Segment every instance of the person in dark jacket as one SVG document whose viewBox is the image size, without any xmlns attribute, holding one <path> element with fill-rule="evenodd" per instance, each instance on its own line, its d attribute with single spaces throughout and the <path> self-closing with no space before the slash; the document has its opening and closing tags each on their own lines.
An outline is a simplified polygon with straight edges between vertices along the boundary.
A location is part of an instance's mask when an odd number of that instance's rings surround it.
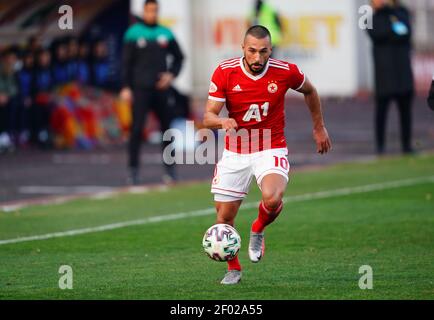
<svg viewBox="0 0 434 320">
<path fill-rule="evenodd" d="M 83 85 L 88 85 L 90 82 L 91 77 L 90 73 L 89 58 L 89 45 L 85 40 L 81 40 L 79 44 L 79 48 L 77 66 L 77 82 Z"/>
<path fill-rule="evenodd" d="M 388 109 L 390 102 L 395 101 L 397 104 L 399 112 L 401 132 L 401 143 L 403 153 L 413 153 L 411 142 L 412 120 L 411 108 L 414 90 L 414 83 L 411 62 L 411 40 L 412 32 L 409 13 L 407 9 L 396 2 L 398 1 L 378 0 L 372 0 L 372 5 L 375 11 L 373 18 L 373 28 L 367 30 L 373 44 L 373 49 L 375 81 L 375 101 L 376 105 L 375 118 L 375 133 L 377 153 L 382 154 L 385 150 L 385 135 Z"/>
<path fill-rule="evenodd" d="M 132 25 L 126 32 L 124 36 L 124 48 L 122 66 L 122 89 L 120 95 L 121 99 L 132 101 L 132 124 L 129 145 L 129 155 L 130 183 L 139 184 L 139 154 L 144 124 L 146 123 L 146 116 L 149 110 L 153 110 L 160 120 L 161 128 L 163 132 L 170 128 L 170 124 L 173 118 L 172 112 L 168 105 L 168 91 L 174 78 L 179 74 L 182 65 L 183 55 L 177 42 L 172 32 L 158 23 L 158 2 L 154 0 L 146 0 L 144 4 L 143 21 Z M 174 166 L 165 164 L 167 174 L 162 178 L 166 183 L 176 180 Z M 170 142 L 162 142 L 163 150 Z M 166 62 L 170 56 L 171 63 Z"/>
<path fill-rule="evenodd" d="M 78 79 L 78 62 L 79 46 L 78 39 L 74 37 L 70 37 L 66 42 L 67 54 L 67 69 L 68 77 L 69 81 L 77 81 Z"/>
<path fill-rule="evenodd" d="M 34 123 L 34 131 L 33 135 L 38 145 L 42 148 L 47 148 L 51 147 L 52 141 L 50 130 L 50 119 L 52 111 L 54 107 L 52 100 L 52 91 L 56 84 L 56 80 L 51 67 L 51 52 L 47 49 L 41 49 L 37 56 L 37 67 L 35 71 L 33 89 L 34 102 L 32 106 L 33 108 L 32 116 Z"/>
<path fill-rule="evenodd" d="M 109 75 L 110 75 L 109 71 L 110 66 L 108 60 L 108 52 L 107 45 L 105 41 L 101 39 L 96 41 L 93 46 L 93 56 L 91 67 L 91 74 L 92 84 L 96 87 L 104 89 L 109 89 Z"/>
<path fill-rule="evenodd" d="M 23 64 L 22 69 L 18 72 L 17 79 L 18 77 L 19 91 L 20 115 L 20 128 L 19 141 L 18 141 L 20 145 L 25 145 L 29 142 L 31 130 L 31 119 L 30 115 L 32 108 L 33 101 L 32 94 L 32 88 L 34 81 L 34 52 L 28 51 L 23 54 Z"/>
<path fill-rule="evenodd" d="M 428 105 L 434 112 L 434 75 L 433 73 L 433 78 L 432 80 L 430 89 L 429 94 L 427 99 Z"/>
<path fill-rule="evenodd" d="M 55 86 L 59 86 L 65 84 L 71 80 L 70 76 L 70 72 L 68 64 L 69 63 L 68 58 L 68 48 L 66 43 L 63 39 L 54 44 L 55 51 L 53 67 L 52 67 L 54 79 Z"/>
</svg>

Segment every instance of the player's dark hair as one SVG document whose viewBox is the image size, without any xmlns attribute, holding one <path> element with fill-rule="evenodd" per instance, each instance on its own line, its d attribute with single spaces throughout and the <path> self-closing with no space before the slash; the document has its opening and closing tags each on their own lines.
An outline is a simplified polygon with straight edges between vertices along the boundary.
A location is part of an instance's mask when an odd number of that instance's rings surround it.
<svg viewBox="0 0 434 320">
<path fill-rule="evenodd" d="M 271 35 L 268 29 L 265 27 L 261 25 L 257 25 L 250 27 L 246 32 L 245 36 L 246 38 L 249 34 L 257 39 L 262 39 L 268 37 L 270 37 L 269 38 L 271 42 Z"/>
<path fill-rule="evenodd" d="M 148 5 L 149 4 L 154 4 L 158 5 L 158 1 L 156 0 L 145 0 L 144 2 L 144 6 Z"/>
</svg>

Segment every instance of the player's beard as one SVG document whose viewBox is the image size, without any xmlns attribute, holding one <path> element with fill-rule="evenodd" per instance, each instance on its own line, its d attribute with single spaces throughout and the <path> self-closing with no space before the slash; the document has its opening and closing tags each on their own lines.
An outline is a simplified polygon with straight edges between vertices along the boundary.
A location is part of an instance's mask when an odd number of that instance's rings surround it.
<svg viewBox="0 0 434 320">
<path fill-rule="evenodd" d="M 262 73 L 265 67 L 268 62 L 268 58 L 267 61 L 266 60 L 264 64 L 255 63 L 251 64 L 248 63 L 246 59 L 245 60 L 245 61 L 250 71 L 255 74 L 259 74 Z M 260 66 L 261 68 L 256 70 L 252 68 L 254 66 Z"/>
</svg>

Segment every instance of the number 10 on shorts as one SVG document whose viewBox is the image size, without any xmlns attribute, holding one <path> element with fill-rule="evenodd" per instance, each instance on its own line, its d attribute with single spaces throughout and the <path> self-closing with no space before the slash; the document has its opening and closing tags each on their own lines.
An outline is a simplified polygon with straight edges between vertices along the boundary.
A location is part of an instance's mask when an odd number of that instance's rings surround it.
<svg viewBox="0 0 434 320">
<path fill-rule="evenodd" d="M 273 156 L 275 161 L 275 167 L 279 167 L 279 166 L 285 170 L 288 170 L 289 166 L 288 160 L 284 157 L 280 157 L 280 158 L 276 156 Z"/>
</svg>

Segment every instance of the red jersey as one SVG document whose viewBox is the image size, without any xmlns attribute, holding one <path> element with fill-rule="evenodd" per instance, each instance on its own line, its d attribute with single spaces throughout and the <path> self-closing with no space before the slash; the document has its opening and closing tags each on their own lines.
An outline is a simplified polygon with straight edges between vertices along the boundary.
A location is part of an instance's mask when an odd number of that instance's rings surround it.
<svg viewBox="0 0 434 320">
<path fill-rule="evenodd" d="M 296 65 L 283 61 L 270 58 L 267 63 L 262 73 L 255 76 L 247 72 L 244 66 L 243 57 L 223 61 L 216 69 L 212 77 L 209 92 L 209 99 L 217 101 L 225 102 L 230 118 L 234 118 L 238 125 L 235 139 L 231 139 L 231 134 L 227 134 L 225 138 L 226 149 L 238 153 L 249 153 L 274 148 L 286 148 L 286 142 L 284 134 L 285 123 L 284 102 L 286 92 L 290 89 L 297 90 L 301 88 L 305 81 L 305 75 Z M 250 143 L 244 144 L 246 137 L 239 132 L 247 133 Z"/>
</svg>

